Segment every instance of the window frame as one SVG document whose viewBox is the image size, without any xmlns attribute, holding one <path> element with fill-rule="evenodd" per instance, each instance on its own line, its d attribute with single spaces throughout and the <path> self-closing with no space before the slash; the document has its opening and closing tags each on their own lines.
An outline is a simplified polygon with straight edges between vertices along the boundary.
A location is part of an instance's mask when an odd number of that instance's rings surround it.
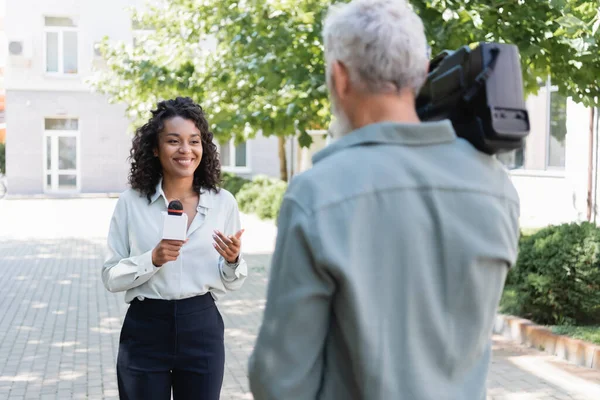
<svg viewBox="0 0 600 400">
<path fill-rule="evenodd" d="M 216 144 L 219 154 L 219 160 L 221 163 L 221 167 L 222 171 L 226 172 L 237 173 L 251 173 L 250 152 L 250 141 L 246 141 L 246 166 L 225 165 L 222 163 L 221 156 L 221 149 L 222 145 L 219 141 Z M 229 147 L 230 154 L 230 158 L 235 165 L 236 153 L 236 146 L 235 141 L 232 137 L 227 143 Z"/>
<path fill-rule="evenodd" d="M 66 194 L 81 193 L 81 118 L 74 116 L 67 116 L 61 115 L 59 116 L 46 116 L 42 118 L 42 126 L 43 138 L 42 142 L 43 156 L 42 158 L 43 166 L 42 188 L 44 193 L 53 194 Z M 54 163 L 58 163 L 58 139 L 61 137 L 75 137 L 76 143 L 76 168 L 60 170 Z M 46 130 L 45 123 L 47 119 L 76 119 L 78 122 L 77 130 Z M 59 175 L 76 175 L 76 189 L 59 189 Z M 49 137 L 51 141 L 51 155 L 50 170 L 48 167 L 47 141 Z M 47 181 L 48 175 L 51 175 L 51 184 L 49 189 L 47 186 Z"/>
<path fill-rule="evenodd" d="M 544 142 L 544 161 L 543 168 L 532 168 L 527 166 L 527 138 L 523 147 L 524 157 L 523 156 L 524 162 L 522 166 L 517 167 L 507 166 L 503 163 L 509 171 L 511 175 L 520 176 L 537 176 L 560 177 L 564 177 L 566 169 L 566 162 L 564 167 L 550 166 L 549 163 L 550 156 L 551 124 L 551 97 L 553 92 L 558 92 L 558 86 L 552 84 L 549 76 L 544 84 L 539 87 L 545 90 L 545 97 L 544 102 L 546 119 L 545 117 Z M 565 158 L 566 156 L 567 141 L 565 137 Z M 568 111 L 567 109 L 566 117 L 568 122 Z M 569 97 L 566 97 L 566 101 L 569 102 Z"/>
<path fill-rule="evenodd" d="M 561 167 L 562 166 L 553 166 L 549 165 L 550 159 L 551 126 L 551 122 L 552 98 L 552 93 L 558 93 L 558 86 L 552 85 L 550 79 L 548 79 L 546 87 L 547 91 L 546 106 L 547 117 L 548 115 L 546 126 L 546 133 L 545 166 L 544 170 L 549 171 L 553 171 L 560 172 L 566 170 L 566 138 L 568 134 L 568 127 L 565 137 L 565 141 L 564 145 L 565 151 L 565 165 Z M 565 110 L 565 124 L 568 119 L 568 110 Z M 568 106 L 568 97 L 565 97 L 565 102 L 566 100 Z"/>
<path fill-rule="evenodd" d="M 51 17 L 62 18 L 69 18 L 76 20 L 74 17 L 69 17 L 53 15 L 45 15 L 42 17 L 43 23 L 43 66 L 45 75 L 53 77 L 64 77 L 68 78 L 75 77 L 79 77 L 81 72 L 81 44 L 79 27 L 77 26 L 72 27 L 66 26 L 47 26 L 46 23 L 45 18 Z M 77 73 L 66 73 L 64 70 L 64 32 L 74 32 L 77 36 Z M 50 33 L 57 33 L 58 37 L 58 71 L 48 71 L 48 47 L 47 34 Z"/>
<path fill-rule="evenodd" d="M 145 29 L 132 29 L 132 40 L 131 45 L 133 49 L 140 47 L 143 48 L 140 43 L 136 43 L 138 40 L 143 39 L 143 42 L 146 42 L 148 37 L 149 37 L 156 33 L 156 31 L 157 30 L 144 28 Z"/>
</svg>

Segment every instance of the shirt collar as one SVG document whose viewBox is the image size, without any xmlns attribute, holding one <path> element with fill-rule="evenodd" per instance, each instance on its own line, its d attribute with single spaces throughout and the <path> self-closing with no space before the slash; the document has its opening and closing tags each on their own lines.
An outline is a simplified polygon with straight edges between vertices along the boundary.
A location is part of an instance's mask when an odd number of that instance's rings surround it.
<svg viewBox="0 0 600 400">
<path fill-rule="evenodd" d="M 160 178 L 158 183 L 155 189 L 155 193 L 152 196 L 150 200 L 151 204 L 155 202 L 158 198 L 162 196 L 166 204 L 167 200 L 167 199 L 162 188 L 162 178 Z"/>
<path fill-rule="evenodd" d="M 209 209 L 213 207 L 214 199 L 214 194 L 212 190 L 201 188 L 199 201 L 198 208 Z M 156 187 L 154 195 L 151 198 L 151 204 L 155 202 L 161 195 L 164 200 L 166 206 L 168 206 L 168 200 L 165 195 L 162 186 L 163 179 L 161 177 Z"/>
<path fill-rule="evenodd" d="M 390 122 L 383 122 L 368 125 L 352 132 L 333 143 L 317 153 L 313 157 L 313 165 L 326 158 L 347 148 L 351 147 L 375 144 L 385 144 L 411 146 L 420 146 L 438 144 L 452 142 L 457 138 L 451 123 L 447 120 L 441 121 L 414 124 Z"/>
</svg>

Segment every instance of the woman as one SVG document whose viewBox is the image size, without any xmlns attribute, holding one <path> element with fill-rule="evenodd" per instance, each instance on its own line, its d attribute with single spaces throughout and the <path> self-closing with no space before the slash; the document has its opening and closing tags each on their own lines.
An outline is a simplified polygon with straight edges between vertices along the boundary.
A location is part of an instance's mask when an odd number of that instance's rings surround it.
<svg viewBox="0 0 600 400">
<path fill-rule="evenodd" d="M 187 97 L 159 103 L 150 120 L 136 132 L 131 151 L 130 189 L 122 194 L 117 203 L 111 223 L 108 240 L 109 255 L 102 271 L 103 283 L 110 292 L 125 292 L 125 301 L 130 304 L 121 332 L 117 368 L 120 398 L 132 400 L 170 400 L 172 388 L 174 400 L 197 399 L 210 400 L 219 398 L 224 372 L 224 324 L 214 300 L 228 291 L 240 289 L 247 275 L 247 267 L 240 254 L 242 232 L 237 204 L 231 193 L 219 188 L 220 170 L 217 149 L 202 108 Z M 180 200 L 188 217 L 187 241 L 161 240 L 162 218 L 169 202 L 175 199 Z"/>
</svg>

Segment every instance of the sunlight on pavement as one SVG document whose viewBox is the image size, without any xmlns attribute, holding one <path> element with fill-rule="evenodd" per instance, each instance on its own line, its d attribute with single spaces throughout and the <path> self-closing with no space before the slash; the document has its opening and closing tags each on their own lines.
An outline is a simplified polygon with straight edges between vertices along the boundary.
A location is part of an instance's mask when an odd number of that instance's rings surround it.
<svg viewBox="0 0 600 400">
<path fill-rule="evenodd" d="M 585 396 L 595 399 L 600 399 L 600 385 L 593 383 L 574 375 L 546 362 L 545 357 L 541 355 L 530 356 L 512 357 L 508 358 L 509 361 L 522 370 L 536 376 L 541 379 L 545 379 L 551 377 L 552 384 L 558 386 L 562 389 L 568 392 Z"/>
<path fill-rule="evenodd" d="M 109 294 L 102 285 L 100 271 L 104 256 L 106 232 L 116 199 L 84 199 L 80 200 L 13 200 L 0 202 L 0 303 L 7 306 L 0 309 L 0 399 L 21 400 L 25 394 L 32 398 L 61 395 L 60 400 L 80 399 L 108 399 L 117 397 L 115 365 L 121 322 L 127 308 L 121 295 Z M 242 223 L 246 231 L 244 239 L 244 254 L 249 266 L 249 277 L 242 290 L 230 293 L 218 303 L 225 323 L 226 367 L 221 400 L 252 400 L 247 381 L 247 364 L 262 318 L 270 264 L 277 229 L 272 222 L 259 221 L 255 216 L 242 215 Z M 488 400 L 600 400 L 600 371 L 576 367 L 540 352 L 495 337 L 493 358 L 488 380 Z M 60 218 L 66 211 L 69 218 Z"/>
</svg>

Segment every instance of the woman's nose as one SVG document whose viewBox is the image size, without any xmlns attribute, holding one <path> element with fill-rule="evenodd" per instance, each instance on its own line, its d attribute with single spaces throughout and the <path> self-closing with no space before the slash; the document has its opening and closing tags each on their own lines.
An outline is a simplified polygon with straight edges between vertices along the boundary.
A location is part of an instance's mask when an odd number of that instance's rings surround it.
<svg viewBox="0 0 600 400">
<path fill-rule="evenodd" d="M 191 150 L 189 145 L 185 143 L 179 147 L 179 152 L 184 153 L 189 153 L 190 151 Z"/>
</svg>

